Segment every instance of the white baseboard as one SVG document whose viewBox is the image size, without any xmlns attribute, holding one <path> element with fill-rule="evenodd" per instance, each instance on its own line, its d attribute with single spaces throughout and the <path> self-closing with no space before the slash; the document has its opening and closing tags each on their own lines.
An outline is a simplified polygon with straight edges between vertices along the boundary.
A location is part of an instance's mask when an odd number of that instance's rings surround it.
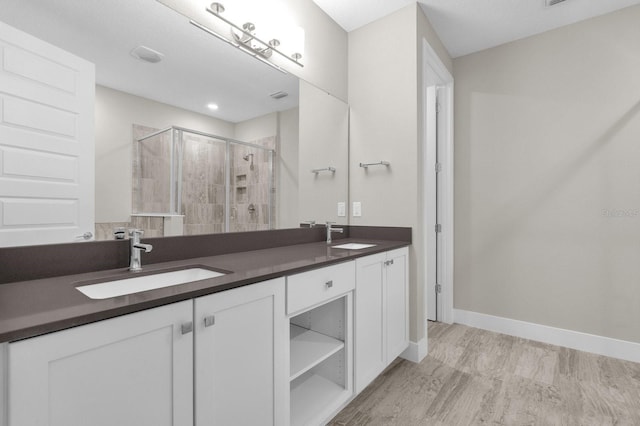
<svg viewBox="0 0 640 426">
<path fill-rule="evenodd" d="M 428 341 L 427 337 L 423 337 L 419 342 L 409 342 L 409 346 L 400 355 L 401 358 L 406 359 L 412 362 L 417 363 L 421 362 L 427 355 L 428 349 Z"/>
<path fill-rule="evenodd" d="M 569 330 L 484 314 L 464 310 L 454 309 L 454 322 L 473 327 L 527 339 L 555 345 L 611 357 L 640 363 L 640 344 L 638 343 L 620 340 Z"/>
</svg>

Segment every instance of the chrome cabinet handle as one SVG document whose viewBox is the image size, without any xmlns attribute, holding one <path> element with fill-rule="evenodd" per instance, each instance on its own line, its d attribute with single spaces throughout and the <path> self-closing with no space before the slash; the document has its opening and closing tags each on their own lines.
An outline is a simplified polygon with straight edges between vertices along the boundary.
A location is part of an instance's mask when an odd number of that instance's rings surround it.
<svg viewBox="0 0 640 426">
<path fill-rule="evenodd" d="M 206 316 L 204 319 L 204 323 L 205 327 L 209 327 L 214 325 L 215 323 L 215 316 L 213 315 L 209 316 Z"/>
<path fill-rule="evenodd" d="M 333 286 L 333 281 L 331 280 L 327 281 L 325 284 L 326 288 L 332 288 Z"/>
<path fill-rule="evenodd" d="M 394 260 L 392 258 L 391 260 L 385 261 L 384 264 L 386 266 L 392 265 L 394 264 Z"/>
<path fill-rule="evenodd" d="M 93 236 L 92 232 L 88 231 L 83 234 L 75 237 L 76 239 L 80 239 L 89 240 L 93 238 Z"/>
<path fill-rule="evenodd" d="M 181 325 L 181 334 L 185 335 L 193 331 L 193 324 L 192 322 L 188 322 Z"/>
</svg>

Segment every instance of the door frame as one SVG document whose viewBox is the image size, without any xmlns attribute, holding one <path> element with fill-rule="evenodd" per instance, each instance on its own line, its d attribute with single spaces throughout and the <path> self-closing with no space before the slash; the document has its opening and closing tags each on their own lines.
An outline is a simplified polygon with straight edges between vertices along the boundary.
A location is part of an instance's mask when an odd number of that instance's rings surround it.
<svg viewBox="0 0 640 426">
<path fill-rule="evenodd" d="M 429 87 L 437 86 L 438 90 L 440 107 L 438 116 L 438 150 L 439 162 L 442 167 L 438 175 L 437 202 L 438 220 L 442 227 L 440 237 L 440 245 L 438 255 L 438 273 L 442 289 L 438 303 L 438 313 L 437 320 L 447 323 L 453 323 L 453 266 L 454 228 L 453 223 L 454 201 L 453 195 L 454 185 L 454 169 L 453 124 L 454 116 L 453 101 L 454 79 L 435 51 L 429 44 L 427 40 L 422 39 L 422 90 L 423 118 L 422 135 L 424 146 L 422 160 L 424 174 L 423 191 L 422 198 L 423 202 L 422 211 L 426 213 L 423 218 L 423 238 L 427 247 L 424 253 L 429 253 L 429 245 L 435 244 L 435 230 L 426 223 L 429 199 L 428 191 L 430 179 L 435 179 L 435 174 L 428 170 L 427 153 L 435 152 L 434 140 L 429 135 L 428 116 L 430 112 L 427 107 Z M 425 279 L 424 304 L 424 320 L 426 325 L 428 310 L 428 304 L 432 289 L 428 288 L 428 261 L 426 257 L 421 263 Z"/>
</svg>

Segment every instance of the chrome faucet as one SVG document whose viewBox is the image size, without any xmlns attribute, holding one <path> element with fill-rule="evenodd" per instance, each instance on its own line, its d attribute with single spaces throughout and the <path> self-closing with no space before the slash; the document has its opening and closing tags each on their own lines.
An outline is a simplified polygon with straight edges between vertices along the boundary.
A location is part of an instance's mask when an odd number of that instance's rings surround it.
<svg viewBox="0 0 640 426">
<path fill-rule="evenodd" d="M 326 243 L 331 245 L 332 241 L 332 233 L 334 232 L 343 233 L 345 229 L 341 228 L 333 228 L 332 225 L 336 222 L 331 222 L 327 221 L 326 224 L 326 230 L 327 234 Z"/>
<path fill-rule="evenodd" d="M 129 229 L 130 243 L 130 263 L 129 270 L 132 272 L 137 272 L 142 271 L 141 258 L 141 250 L 144 250 L 145 253 L 152 252 L 153 246 L 149 244 L 142 244 L 140 241 L 141 236 L 144 234 L 144 230 L 134 229 Z"/>
</svg>

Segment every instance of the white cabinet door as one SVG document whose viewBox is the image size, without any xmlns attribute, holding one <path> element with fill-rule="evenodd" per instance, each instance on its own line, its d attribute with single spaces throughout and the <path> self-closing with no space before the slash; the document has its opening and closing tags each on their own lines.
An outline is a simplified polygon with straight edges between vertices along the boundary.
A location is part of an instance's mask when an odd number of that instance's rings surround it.
<svg viewBox="0 0 640 426">
<path fill-rule="evenodd" d="M 236 426 L 271 425 L 283 425 L 287 421 L 284 410 L 288 375 L 288 322 L 285 315 L 284 277 L 255 285 L 243 287 L 199 298 L 195 302 L 195 320 L 196 338 L 195 353 L 196 425 L 232 425 Z"/>
<path fill-rule="evenodd" d="M 192 322 L 192 300 L 168 305 L 9 344 L 9 426 L 138 426 L 142 425 L 167 426 L 190 425 L 193 421 L 193 366 L 192 359 L 193 332 L 182 333 L 182 325 Z"/>
<path fill-rule="evenodd" d="M 356 393 L 360 393 L 386 366 L 386 352 L 384 340 L 385 319 L 383 315 L 385 299 L 384 276 L 384 263 L 386 259 L 386 254 L 382 253 L 357 259 L 356 264 L 355 317 L 355 379 Z"/>
<path fill-rule="evenodd" d="M 0 22 L 0 247 L 78 241 L 83 241 L 82 234 L 94 233 L 94 121 L 95 73 L 93 64 Z"/>
<path fill-rule="evenodd" d="M 408 347 L 408 248 L 404 248 L 388 252 L 356 259 L 355 324 L 355 381 L 356 393 L 360 392 L 370 383 L 399 355 Z"/>
<path fill-rule="evenodd" d="M 401 354 L 409 345 L 408 300 L 408 249 L 404 248 L 388 252 L 385 270 L 386 278 L 386 359 L 388 364 Z"/>
</svg>

